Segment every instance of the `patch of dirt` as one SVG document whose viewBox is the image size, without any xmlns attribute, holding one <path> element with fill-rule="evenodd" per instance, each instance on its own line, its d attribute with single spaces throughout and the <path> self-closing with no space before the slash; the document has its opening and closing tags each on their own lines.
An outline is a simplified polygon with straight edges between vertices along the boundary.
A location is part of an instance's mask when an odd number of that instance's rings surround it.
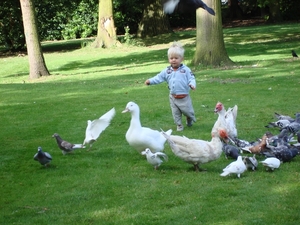
<svg viewBox="0 0 300 225">
<path fill-rule="evenodd" d="M 224 21 L 223 24 L 223 28 L 242 27 L 247 26 L 253 26 L 266 24 L 266 21 L 264 19 L 260 19 L 260 18 L 258 19 L 254 19 L 240 20 Z"/>
<path fill-rule="evenodd" d="M 264 19 L 259 19 L 261 18 L 256 19 L 255 17 L 255 19 L 237 20 L 232 20 L 224 21 L 222 27 L 225 28 L 242 27 L 248 26 L 252 26 L 263 25 L 267 23 Z M 182 28 L 184 27 L 180 27 L 176 28 L 173 28 L 174 31 L 185 31 L 194 30 L 197 28 L 195 27 L 188 27 Z"/>
</svg>

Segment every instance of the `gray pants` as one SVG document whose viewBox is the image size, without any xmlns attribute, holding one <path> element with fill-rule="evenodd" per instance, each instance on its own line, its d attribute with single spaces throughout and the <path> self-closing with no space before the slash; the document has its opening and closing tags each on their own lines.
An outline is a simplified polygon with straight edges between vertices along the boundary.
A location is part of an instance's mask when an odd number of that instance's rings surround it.
<svg viewBox="0 0 300 225">
<path fill-rule="evenodd" d="M 182 114 L 187 117 L 191 118 L 195 123 L 196 121 L 196 120 L 192 103 L 192 101 L 189 95 L 188 94 L 185 98 L 179 99 L 174 98 L 170 93 L 169 97 L 171 109 L 175 124 L 180 125 L 182 124 Z"/>
</svg>

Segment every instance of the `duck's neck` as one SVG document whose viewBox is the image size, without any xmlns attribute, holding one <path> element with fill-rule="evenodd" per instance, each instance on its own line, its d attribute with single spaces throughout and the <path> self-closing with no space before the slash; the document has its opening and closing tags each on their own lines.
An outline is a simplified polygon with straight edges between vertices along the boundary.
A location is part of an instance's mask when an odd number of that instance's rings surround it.
<svg viewBox="0 0 300 225">
<path fill-rule="evenodd" d="M 135 110 L 137 111 L 132 111 L 131 114 L 131 120 L 130 125 L 133 127 L 141 127 L 140 117 L 140 113 L 139 110 Z"/>
</svg>

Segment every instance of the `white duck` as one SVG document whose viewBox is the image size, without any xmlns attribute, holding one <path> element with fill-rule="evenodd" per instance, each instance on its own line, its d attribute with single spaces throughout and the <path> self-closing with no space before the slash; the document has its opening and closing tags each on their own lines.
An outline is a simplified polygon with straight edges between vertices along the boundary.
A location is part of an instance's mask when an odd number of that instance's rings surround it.
<svg viewBox="0 0 300 225">
<path fill-rule="evenodd" d="M 272 171 L 277 168 L 279 168 L 280 164 L 280 160 L 274 157 L 271 157 L 267 158 L 263 161 L 260 162 L 266 167 L 266 170 L 271 169 Z"/>
<path fill-rule="evenodd" d="M 228 137 L 226 132 L 224 129 L 220 129 L 220 130 L 212 132 L 212 137 L 211 141 L 207 141 L 195 139 L 188 139 L 190 138 L 174 135 L 169 135 L 163 132 L 163 134 L 167 139 L 172 151 L 175 155 L 188 163 L 193 164 L 196 171 L 200 171 L 199 164 L 203 164 L 215 160 L 219 158 L 222 152 L 222 148 L 223 142 L 222 144 L 221 138 L 227 140 Z"/>
<path fill-rule="evenodd" d="M 84 147 L 87 144 L 89 144 L 89 148 L 90 150 L 95 140 L 96 142 L 102 132 L 109 126 L 110 122 L 115 115 L 116 111 L 115 112 L 115 108 L 113 108 L 107 112 L 99 118 L 92 121 L 90 120 L 87 121 L 87 125 L 85 137 L 83 144 Z"/>
<path fill-rule="evenodd" d="M 235 104 L 234 108 L 229 108 L 226 112 L 224 105 L 220 102 L 219 101 L 216 105 L 214 112 L 218 114 L 218 118 L 214 125 L 212 129 L 212 132 L 217 130 L 221 128 L 226 130 L 228 135 L 232 141 L 236 136 L 237 137 L 236 121 L 237 113 L 237 107 Z"/>
<path fill-rule="evenodd" d="M 231 163 L 225 168 L 223 169 L 223 173 L 219 174 L 222 176 L 226 176 L 232 174 L 236 174 L 239 179 L 241 177 L 239 176 L 247 170 L 247 168 L 244 162 L 243 161 L 242 156 L 238 156 L 237 160 Z"/>
<path fill-rule="evenodd" d="M 164 145 L 166 141 L 166 139 L 162 134 L 162 133 L 156 130 L 151 129 L 147 127 L 142 127 L 140 120 L 140 111 L 139 107 L 136 103 L 132 102 L 128 102 L 125 109 L 121 112 L 123 113 L 130 112 L 131 114 L 131 119 L 129 128 L 126 133 L 126 139 L 130 146 L 137 150 L 137 151 L 141 153 L 143 151 L 147 148 L 148 148 L 153 152 L 160 152 L 164 150 Z M 169 129 L 166 133 L 171 134 L 173 130 Z"/>
<path fill-rule="evenodd" d="M 158 166 L 159 167 L 163 162 L 162 158 L 163 159 L 166 161 L 168 161 L 168 156 L 165 154 L 161 152 L 152 153 L 150 149 L 148 148 L 140 154 L 145 155 L 146 155 L 147 161 L 152 165 L 153 165 L 155 170 L 157 170 Z"/>
</svg>

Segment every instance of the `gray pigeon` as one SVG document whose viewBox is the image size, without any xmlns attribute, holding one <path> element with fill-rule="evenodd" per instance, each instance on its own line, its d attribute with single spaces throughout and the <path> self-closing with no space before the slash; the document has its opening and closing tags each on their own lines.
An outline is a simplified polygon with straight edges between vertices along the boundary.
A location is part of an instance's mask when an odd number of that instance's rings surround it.
<svg viewBox="0 0 300 225">
<path fill-rule="evenodd" d="M 249 156 L 244 157 L 244 162 L 248 170 L 249 169 L 250 169 L 254 171 L 257 169 L 258 163 L 257 158 L 256 160 L 255 155 L 254 153 L 253 157 L 247 157 Z"/>
<path fill-rule="evenodd" d="M 228 159 L 228 157 L 230 157 L 236 160 L 240 154 L 239 155 L 240 149 L 238 147 L 225 143 L 224 142 L 222 149 L 225 154 L 226 159 Z"/>
<path fill-rule="evenodd" d="M 299 130 L 300 132 L 300 113 L 296 113 L 295 116 L 296 114 L 296 120 L 283 128 L 283 129 L 287 129 L 291 134 L 289 135 L 288 140 L 292 140 L 291 139 Z"/>
<path fill-rule="evenodd" d="M 278 120 L 289 120 L 290 122 L 294 122 L 295 120 L 295 119 L 287 115 L 280 114 L 276 112 L 275 113 L 274 112 L 275 116 Z"/>
<path fill-rule="evenodd" d="M 62 139 L 59 135 L 60 134 L 54 133 L 52 137 L 54 137 L 56 140 L 58 146 L 62 151 L 62 152 L 64 155 L 71 152 L 76 149 L 83 148 L 85 147 L 81 144 L 73 144 L 69 142 Z"/>
<path fill-rule="evenodd" d="M 49 165 L 52 159 L 51 155 L 47 152 L 43 152 L 42 149 L 42 147 L 38 147 L 38 151 L 34 156 L 34 160 L 39 161 L 41 165 L 47 166 L 48 165 Z"/>
<path fill-rule="evenodd" d="M 274 122 L 270 122 L 269 124 L 264 127 L 268 128 L 273 128 L 275 127 L 283 129 L 285 127 L 291 123 L 290 120 L 284 119 L 280 119 L 282 120 L 278 120 Z"/>
</svg>

